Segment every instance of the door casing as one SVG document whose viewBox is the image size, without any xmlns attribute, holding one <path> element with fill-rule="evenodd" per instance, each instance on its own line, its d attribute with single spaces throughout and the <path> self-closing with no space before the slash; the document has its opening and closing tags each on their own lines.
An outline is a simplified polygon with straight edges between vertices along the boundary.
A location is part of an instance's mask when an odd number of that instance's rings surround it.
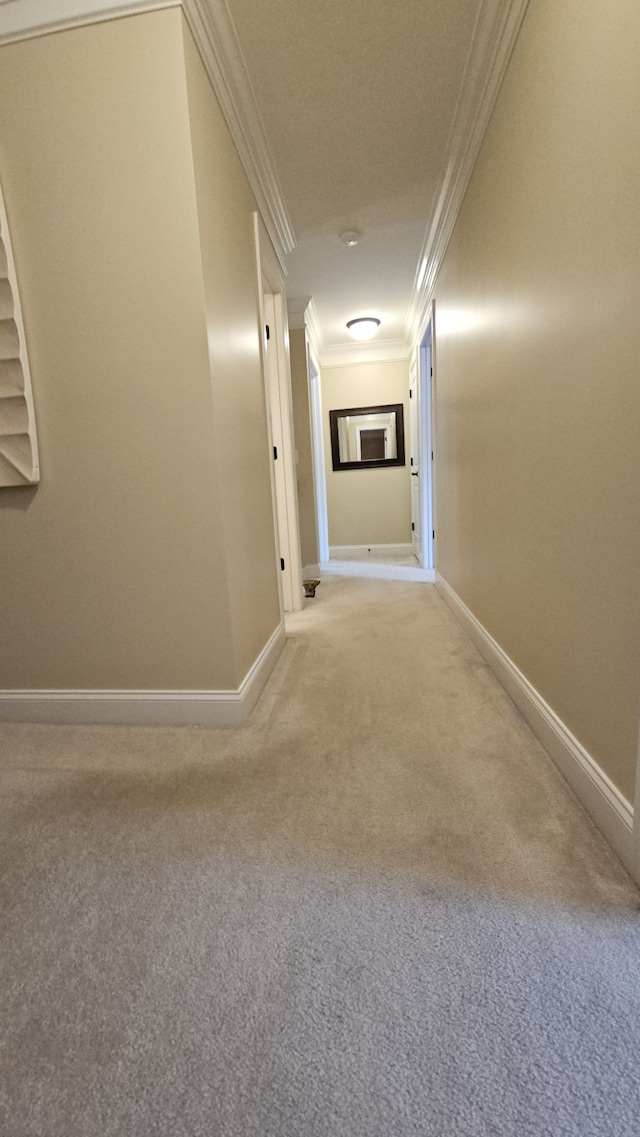
<svg viewBox="0 0 640 1137">
<path fill-rule="evenodd" d="M 261 342 L 269 439 L 272 457 L 271 472 L 275 540 L 281 604 L 284 611 L 299 611 L 304 607 L 296 479 L 288 327 L 284 294 L 284 279 L 274 254 L 270 255 L 271 245 L 267 234 L 262 228 L 258 215 L 254 213 L 254 227 L 258 281 L 258 306 L 262 333 Z M 269 339 L 265 330 L 269 326 Z"/>
</svg>

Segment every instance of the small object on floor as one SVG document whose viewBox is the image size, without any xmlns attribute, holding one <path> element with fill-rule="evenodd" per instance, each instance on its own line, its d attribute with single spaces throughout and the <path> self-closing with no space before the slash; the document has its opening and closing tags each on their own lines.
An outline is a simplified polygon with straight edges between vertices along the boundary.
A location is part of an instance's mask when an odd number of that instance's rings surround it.
<svg viewBox="0 0 640 1137">
<path fill-rule="evenodd" d="M 305 590 L 305 597 L 310 598 L 315 597 L 316 588 L 322 582 L 319 580 L 310 579 L 303 581 L 303 585 Z"/>
</svg>

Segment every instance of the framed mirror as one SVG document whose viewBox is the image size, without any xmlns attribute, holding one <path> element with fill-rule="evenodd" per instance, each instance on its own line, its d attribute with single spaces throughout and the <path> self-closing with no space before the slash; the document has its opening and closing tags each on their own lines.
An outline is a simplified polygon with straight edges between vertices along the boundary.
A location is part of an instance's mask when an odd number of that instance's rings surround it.
<svg viewBox="0 0 640 1137">
<path fill-rule="evenodd" d="M 333 470 L 350 470 L 405 465 L 403 403 L 395 404 L 333 410 L 329 411 Z"/>
</svg>

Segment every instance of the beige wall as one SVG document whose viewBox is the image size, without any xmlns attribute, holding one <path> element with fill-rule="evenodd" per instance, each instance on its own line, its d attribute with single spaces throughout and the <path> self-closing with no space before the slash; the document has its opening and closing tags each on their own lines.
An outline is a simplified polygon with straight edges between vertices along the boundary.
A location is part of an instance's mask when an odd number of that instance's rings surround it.
<svg viewBox="0 0 640 1137">
<path fill-rule="evenodd" d="M 227 568 L 228 596 L 238 677 L 240 681 L 280 621 L 265 393 L 260 347 L 257 265 L 253 221 L 255 202 L 188 26 L 183 22 L 187 84 L 202 257 L 211 382 L 214 410 L 216 459 L 222 503 L 222 532 Z"/>
<path fill-rule="evenodd" d="M 308 364 L 305 329 L 290 329 L 290 359 L 295 445 L 297 453 L 296 476 L 298 499 L 301 554 L 303 566 L 317 564 L 318 557 L 317 521 L 314 485 L 310 412 Z"/>
<path fill-rule="evenodd" d="M 635 2 L 537 0 L 531 4 L 437 284 L 436 321 L 437 483 L 437 563 L 440 572 L 627 797 L 633 796 L 640 690 L 640 535 L 637 510 L 640 481 L 639 285 L 640 215 L 637 202 L 640 168 L 638 140 L 640 6 Z"/>
<path fill-rule="evenodd" d="M 396 361 L 323 368 L 321 374 L 329 539 L 330 546 L 407 543 L 411 542 L 411 511 L 410 490 L 408 398 L 409 390 L 409 361 Z M 406 466 L 398 467 L 334 472 L 332 468 L 329 416 L 329 410 L 392 403 L 404 403 Z"/>
<path fill-rule="evenodd" d="M 180 12 L 178 8 L 95 25 L 0 48 L 0 169 L 11 227 L 29 348 L 40 443 L 42 480 L 38 489 L 0 491 L 0 688 L 235 688 L 255 643 L 263 644 L 276 619 L 273 602 L 252 640 L 238 625 L 238 597 L 229 581 L 238 569 L 238 545 L 227 519 L 227 454 L 218 452 L 217 405 L 212 393 Z M 244 341 L 219 337 L 218 348 L 239 386 L 246 375 L 251 438 L 261 435 L 265 405 L 256 396 L 256 287 L 249 274 L 251 206 L 226 149 L 219 164 L 227 201 L 237 193 L 241 201 L 228 223 L 236 236 L 242 228 L 237 274 L 226 243 L 218 283 L 241 301 Z M 273 561 L 252 567 L 270 574 Z M 238 523 L 250 526 L 253 519 L 245 512 Z"/>
</svg>

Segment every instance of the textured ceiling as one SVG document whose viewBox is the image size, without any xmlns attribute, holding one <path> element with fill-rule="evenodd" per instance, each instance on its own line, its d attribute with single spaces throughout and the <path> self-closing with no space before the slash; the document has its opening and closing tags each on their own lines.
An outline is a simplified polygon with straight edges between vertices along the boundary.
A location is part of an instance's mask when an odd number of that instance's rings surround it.
<svg viewBox="0 0 640 1137">
<path fill-rule="evenodd" d="M 380 339 L 401 338 L 422 245 L 445 169 L 446 147 L 481 0 L 328 0 L 227 0 L 298 244 L 288 259 L 288 296 L 298 308 L 302 300 L 313 296 L 326 345 L 351 342 L 344 324 L 355 315 L 370 313 L 381 317 Z M 364 236 L 355 248 L 346 248 L 337 236 L 345 228 L 358 228 Z"/>
</svg>

